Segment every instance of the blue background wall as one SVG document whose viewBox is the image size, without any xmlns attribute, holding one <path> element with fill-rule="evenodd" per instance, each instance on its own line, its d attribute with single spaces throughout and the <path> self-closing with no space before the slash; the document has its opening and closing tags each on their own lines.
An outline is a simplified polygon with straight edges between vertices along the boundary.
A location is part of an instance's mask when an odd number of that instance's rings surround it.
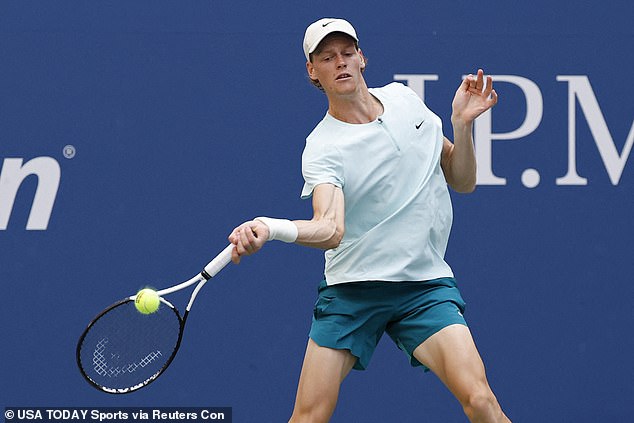
<svg viewBox="0 0 634 423">
<path fill-rule="evenodd" d="M 79 376 L 74 359 L 75 342 L 89 320 L 102 308 L 148 284 L 161 288 L 190 277 L 226 244 L 226 236 L 234 226 L 257 215 L 310 218 L 310 204 L 299 199 L 301 186 L 300 157 L 306 135 L 325 112 L 325 97 L 307 82 L 301 45 L 305 25 L 323 16 L 343 16 L 355 24 L 369 63 L 366 78 L 371 87 L 391 82 L 396 74 L 437 74 L 438 80 L 425 84 L 425 101 L 442 118 L 450 138 L 451 98 L 463 75 L 482 67 L 492 75 L 517 75 L 535 82 L 541 94 L 543 115 L 536 129 L 517 139 L 492 141 L 492 170 L 506 185 L 481 184 L 473 195 L 454 195 L 455 222 L 447 254 L 468 304 L 467 316 L 488 369 L 489 379 L 507 414 L 517 422 L 626 422 L 634 414 L 633 253 L 634 167 L 627 147 L 633 136 L 634 5 L 628 1 L 551 2 L 547 1 L 418 2 L 413 0 L 332 2 L 233 1 L 0 1 L 0 163 L 10 184 L 7 159 L 49 157 L 59 165 L 61 180 L 46 230 L 26 230 L 39 178 L 30 175 L 20 186 L 7 227 L 0 232 L 1 329 L 0 406 L 233 406 L 235 422 L 283 422 L 290 415 L 322 263 L 322 252 L 273 242 L 259 254 L 227 269 L 201 293 L 194 307 L 181 352 L 167 373 L 152 386 L 132 395 L 113 397 L 94 390 Z M 367 372 L 355 372 L 345 381 L 333 422 L 464 421 L 459 405 L 435 377 L 410 369 L 401 353 L 384 338 Z M 491 114 L 492 133 L 506 133 L 518 129 L 528 114 L 527 98 L 517 84 L 499 83 L 500 102 Z M 562 75 L 587 76 L 612 140 L 595 136 L 590 122 L 600 122 L 598 114 L 586 116 L 578 99 L 571 126 L 570 84 L 556 79 Z M 575 168 L 587 185 L 557 185 L 569 167 L 569 126 L 575 130 Z M 520 177 L 527 168 L 537 169 L 542 178 L 535 188 L 527 188 Z M 609 145 L 626 161 L 604 163 L 599 146 Z M 615 185 L 606 168 L 623 169 Z"/>
</svg>

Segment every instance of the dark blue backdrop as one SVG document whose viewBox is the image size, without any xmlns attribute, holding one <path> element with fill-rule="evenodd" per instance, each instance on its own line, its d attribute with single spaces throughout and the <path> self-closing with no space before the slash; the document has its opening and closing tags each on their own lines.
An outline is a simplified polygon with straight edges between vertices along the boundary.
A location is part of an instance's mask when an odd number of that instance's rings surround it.
<svg viewBox="0 0 634 423">
<path fill-rule="evenodd" d="M 191 276 L 224 246 L 232 227 L 257 215 L 310 218 L 310 204 L 300 200 L 300 157 L 306 135 L 324 114 L 326 99 L 307 82 L 301 45 L 305 25 L 322 16 L 344 16 L 356 26 L 369 63 L 366 77 L 370 86 L 386 84 L 401 74 L 434 75 L 424 86 L 426 103 L 442 117 L 450 139 L 450 102 L 462 76 L 479 67 L 510 82 L 498 83 L 499 105 L 476 127 L 480 167 L 506 182 L 481 174 L 480 185 L 473 195 L 454 195 L 455 219 L 448 255 L 468 304 L 467 315 L 495 391 L 509 416 L 518 422 L 626 422 L 633 418 L 634 336 L 632 223 L 634 174 L 630 151 L 634 139 L 631 71 L 634 64 L 633 3 L 592 0 L 572 5 L 548 1 L 419 2 L 414 0 L 292 3 L 284 1 L 4 1 L 0 3 L 0 282 L 2 288 L 0 406 L 233 406 L 235 422 L 280 422 L 290 415 L 322 263 L 321 252 L 278 243 L 269 244 L 260 254 L 226 270 L 203 291 L 195 304 L 181 352 L 167 373 L 151 387 L 127 396 L 112 397 L 94 390 L 82 380 L 74 361 L 75 342 L 88 321 L 107 304 L 148 284 L 163 287 Z M 410 369 L 401 353 L 385 338 L 366 373 L 355 372 L 345 381 L 333 422 L 464 421 L 459 405 L 435 377 Z"/>
</svg>

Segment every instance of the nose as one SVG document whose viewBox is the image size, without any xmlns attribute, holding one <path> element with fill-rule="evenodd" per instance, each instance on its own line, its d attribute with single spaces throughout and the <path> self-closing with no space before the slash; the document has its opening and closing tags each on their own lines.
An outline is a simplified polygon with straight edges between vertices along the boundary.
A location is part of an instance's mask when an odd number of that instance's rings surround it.
<svg viewBox="0 0 634 423">
<path fill-rule="evenodd" d="M 340 54 L 341 55 L 337 55 L 337 68 L 343 68 L 347 67 L 347 64 L 344 56 Z"/>
</svg>

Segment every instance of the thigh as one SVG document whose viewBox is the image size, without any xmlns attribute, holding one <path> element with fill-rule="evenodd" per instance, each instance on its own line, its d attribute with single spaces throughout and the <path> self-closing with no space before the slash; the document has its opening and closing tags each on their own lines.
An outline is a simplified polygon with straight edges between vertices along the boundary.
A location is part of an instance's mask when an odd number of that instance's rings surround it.
<svg viewBox="0 0 634 423">
<path fill-rule="evenodd" d="M 299 382 L 293 415 L 291 421 L 309 418 L 313 421 L 327 421 L 330 417 L 335 408 L 341 383 L 351 370 L 357 358 L 351 354 L 349 350 L 338 350 L 319 346 L 310 338 L 306 351 Z"/>
<path fill-rule="evenodd" d="M 311 385 L 313 389 L 323 386 L 335 385 L 339 385 L 349 373 L 357 359 L 349 350 L 341 349 L 334 349 L 320 346 L 311 339 L 309 339 L 303 364 L 300 379 L 300 383 L 305 382 Z"/>
<path fill-rule="evenodd" d="M 460 324 L 455 324 L 444 328 L 430 337 L 415 349 L 413 355 L 418 360 L 434 372 L 449 389 L 462 403 L 475 389 L 488 388 L 484 365 L 468 327 Z"/>
</svg>

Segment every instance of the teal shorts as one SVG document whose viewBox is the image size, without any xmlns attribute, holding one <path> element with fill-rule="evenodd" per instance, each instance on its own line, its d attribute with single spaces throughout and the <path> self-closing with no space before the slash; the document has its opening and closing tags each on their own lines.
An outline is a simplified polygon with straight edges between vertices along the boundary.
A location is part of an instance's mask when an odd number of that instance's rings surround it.
<svg viewBox="0 0 634 423">
<path fill-rule="evenodd" d="M 384 332 L 388 334 L 400 349 L 406 353 L 412 366 L 422 366 L 427 370 L 412 354 L 418 346 L 436 332 L 450 325 L 457 324 L 467 325 L 463 316 L 465 304 L 453 278 L 442 278 L 420 282 L 389 282 L 373 281 L 346 283 L 327 286 L 325 280 L 320 283 L 318 290 L 319 296 L 314 308 L 310 337 L 318 345 L 335 349 L 348 349 L 357 359 L 353 369 L 365 370 L 378 343 Z"/>
</svg>

